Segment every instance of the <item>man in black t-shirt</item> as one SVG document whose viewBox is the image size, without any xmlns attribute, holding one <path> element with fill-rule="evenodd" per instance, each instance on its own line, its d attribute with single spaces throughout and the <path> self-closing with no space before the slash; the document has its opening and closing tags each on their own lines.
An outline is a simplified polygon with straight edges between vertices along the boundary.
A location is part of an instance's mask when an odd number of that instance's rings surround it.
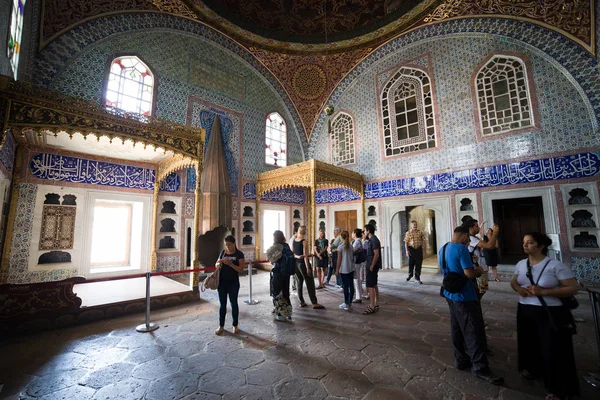
<svg viewBox="0 0 600 400">
<path fill-rule="evenodd" d="M 366 274 L 366 285 L 370 300 L 370 304 L 366 309 L 363 314 L 367 315 L 379 311 L 378 298 L 379 293 L 377 284 L 378 276 L 378 271 L 382 268 L 381 253 L 381 245 L 379 239 L 374 235 L 375 230 L 374 226 L 368 223 L 365 227 L 368 242 L 367 251 Z"/>
</svg>

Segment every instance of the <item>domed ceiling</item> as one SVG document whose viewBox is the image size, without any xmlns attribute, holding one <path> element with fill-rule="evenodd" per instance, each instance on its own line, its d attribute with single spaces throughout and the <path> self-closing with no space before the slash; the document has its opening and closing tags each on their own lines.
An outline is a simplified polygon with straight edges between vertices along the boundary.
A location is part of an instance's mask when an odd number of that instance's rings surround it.
<svg viewBox="0 0 600 400">
<path fill-rule="evenodd" d="M 263 37 L 282 41 L 302 43 L 319 43 L 336 42 L 355 38 L 372 32 L 396 20 L 409 12 L 421 2 L 431 6 L 431 1 L 415 0 L 242 0 L 204 0 L 203 3 L 219 15 L 240 27 Z M 415 22 L 420 13 L 413 13 L 406 23 Z"/>
</svg>

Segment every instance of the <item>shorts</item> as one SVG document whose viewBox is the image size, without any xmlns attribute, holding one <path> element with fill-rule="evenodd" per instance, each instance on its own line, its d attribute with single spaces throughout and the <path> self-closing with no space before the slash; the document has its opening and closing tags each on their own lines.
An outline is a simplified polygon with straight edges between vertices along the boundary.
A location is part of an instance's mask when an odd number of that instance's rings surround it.
<svg viewBox="0 0 600 400">
<path fill-rule="evenodd" d="M 317 267 L 322 268 L 328 268 L 328 266 L 329 262 L 328 257 L 322 257 L 321 261 L 317 258 L 315 258 L 317 265 Z"/>
<path fill-rule="evenodd" d="M 365 278 L 367 288 L 373 288 L 377 286 L 379 268 L 375 267 L 372 272 L 369 267 L 365 267 L 366 273 L 366 280 Z"/>
</svg>

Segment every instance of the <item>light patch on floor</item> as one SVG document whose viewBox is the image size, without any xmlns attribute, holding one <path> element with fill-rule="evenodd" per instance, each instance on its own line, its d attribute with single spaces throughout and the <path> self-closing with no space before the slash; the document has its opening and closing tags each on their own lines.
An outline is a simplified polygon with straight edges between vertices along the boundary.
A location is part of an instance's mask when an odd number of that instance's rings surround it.
<svg viewBox="0 0 600 400">
<path fill-rule="evenodd" d="M 82 307 L 88 307 L 121 302 L 135 300 L 145 298 L 146 294 L 146 278 L 135 278 L 128 279 L 100 282 L 87 283 L 74 285 L 73 291 L 82 299 Z M 150 285 L 150 291 L 151 297 L 183 292 L 189 291 L 190 287 L 163 276 L 156 276 L 151 278 Z"/>
</svg>

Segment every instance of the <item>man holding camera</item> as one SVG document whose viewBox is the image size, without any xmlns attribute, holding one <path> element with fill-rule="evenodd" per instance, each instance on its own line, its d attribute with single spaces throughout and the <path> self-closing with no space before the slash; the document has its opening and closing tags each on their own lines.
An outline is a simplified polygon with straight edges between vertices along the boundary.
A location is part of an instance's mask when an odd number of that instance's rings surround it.
<svg viewBox="0 0 600 400">
<path fill-rule="evenodd" d="M 484 328 L 483 316 L 474 284 L 474 279 L 483 273 L 483 268 L 473 265 L 467 246 L 470 242 L 469 229 L 463 225 L 454 230 L 452 241 L 442 247 L 438 255 L 441 270 L 444 276 L 444 284 L 441 293 L 446 299 L 449 306 L 451 321 L 451 338 L 454 349 L 455 364 L 456 368 L 462 370 L 471 368 L 472 374 L 479 378 L 495 385 L 500 385 L 504 384 L 504 379 L 493 374 L 490 370 L 486 353 L 487 347 L 487 341 Z"/>
</svg>

